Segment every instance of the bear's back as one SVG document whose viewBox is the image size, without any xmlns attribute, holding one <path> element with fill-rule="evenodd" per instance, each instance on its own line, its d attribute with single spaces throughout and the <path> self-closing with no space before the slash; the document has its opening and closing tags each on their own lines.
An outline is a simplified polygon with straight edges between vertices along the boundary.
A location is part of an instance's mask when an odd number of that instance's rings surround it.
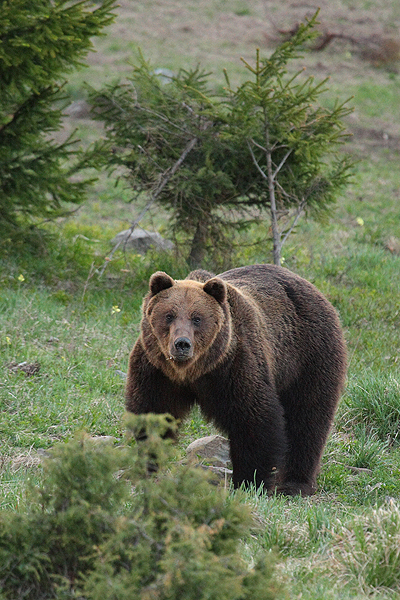
<svg viewBox="0 0 400 600">
<path fill-rule="evenodd" d="M 273 349 L 274 363 L 281 365 L 281 373 L 283 379 L 288 378 L 290 373 L 298 370 L 299 363 L 323 367 L 323 363 L 332 360 L 340 371 L 344 371 L 346 360 L 346 353 L 344 340 L 338 316 L 334 308 L 330 303 L 314 285 L 285 268 L 267 264 L 235 268 L 218 276 L 228 283 L 228 297 L 236 324 L 240 322 L 240 330 L 246 332 L 248 316 L 252 312 L 251 305 L 256 306 L 256 312 L 260 315 L 257 320 L 259 324 L 252 328 L 257 338 L 263 338 L 268 346 Z M 247 305 L 251 311 L 242 310 Z"/>
<path fill-rule="evenodd" d="M 337 313 L 330 303 L 314 285 L 285 268 L 269 264 L 257 264 L 232 269 L 216 276 L 227 283 L 227 298 L 230 313 L 232 338 L 236 341 L 237 347 L 265 357 L 273 374 L 278 389 L 287 386 L 302 372 L 314 373 L 320 370 L 333 370 L 343 379 L 346 368 L 346 349 L 342 331 Z M 191 273 L 188 278 L 204 282 L 213 277 L 211 273 L 200 270 Z"/>
<path fill-rule="evenodd" d="M 217 276 L 236 288 L 241 292 L 255 300 L 261 309 L 268 312 L 273 308 L 280 306 L 286 315 L 294 312 L 297 319 L 309 321 L 333 320 L 337 324 L 337 316 L 333 307 L 317 288 L 306 280 L 285 268 L 270 264 L 258 264 L 249 266 L 234 268 Z M 285 312 L 289 309 L 289 313 Z"/>
</svg>

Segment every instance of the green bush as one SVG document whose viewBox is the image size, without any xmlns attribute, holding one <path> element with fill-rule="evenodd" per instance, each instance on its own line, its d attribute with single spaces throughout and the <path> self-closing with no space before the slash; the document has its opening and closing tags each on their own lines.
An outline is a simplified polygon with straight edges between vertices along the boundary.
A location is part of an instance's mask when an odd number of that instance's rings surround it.
<svg viewBox="0 0 400 600">
<path fill-rule="evenodd" d="M 83 433 L 68 443 L 57 446 L 44 464 L 44 481 L 41 487 L 32 490 L 29 510 L 24 514 L 0 512 L 0 580 L 2 600 L 21 598 L 32 600 L 52 598 L 77 598 L 90 600 L 159 599 L 271 600 L 282 592 L 275 581 L 272 560 L 265 555 L 250 569 L 239 553 L 240 541 L 247 538 L 252 521 L 250 509 L 237 498 L 210 484 L 203 470 L 185 466 L 171 460 L 173 446 L 161 437 L 173 424 L 165 417 L 147 416 L 128 419 L 127 425 L 130 432 L 146 430 L 147 439 L 138 443 L 131 441 L 119 448 L 94 440 Z M 156 460 L 159 467 L 157 474 L 148 472 L 148 463 Z"/>
</svg>

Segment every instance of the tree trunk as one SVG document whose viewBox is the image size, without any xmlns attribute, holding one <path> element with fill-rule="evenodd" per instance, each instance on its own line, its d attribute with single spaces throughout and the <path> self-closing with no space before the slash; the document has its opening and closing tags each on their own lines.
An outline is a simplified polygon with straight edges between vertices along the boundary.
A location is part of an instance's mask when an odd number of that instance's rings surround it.
<svg viewBox="0 0 400 600">
<path fill-rule="evenodd" d="M 207 237 L 208 229 L 206 219 L 202 219 L 197 222 L 196 230 L 192 241 L 190 253 L 188 259 L 188 261 L 190 268 L 195 269 L 201 267 L 204 259 L 206 248 Z"/>
<path fill-rule="evenodd" d="M 278 224 L 277 209 L 276 205 L 275 190 L 272 169 L 272 161 L 271 152 L 268 146 L 266 154 L 268 183 L 270 206 L 271 220 L 271 224 L 273 239 L 273 260 L 274 264 L 280 266 L 281 262 L 281 250 L 282 246 L 281 241 L 281 235 L 279 231 Z"/>
</svg>

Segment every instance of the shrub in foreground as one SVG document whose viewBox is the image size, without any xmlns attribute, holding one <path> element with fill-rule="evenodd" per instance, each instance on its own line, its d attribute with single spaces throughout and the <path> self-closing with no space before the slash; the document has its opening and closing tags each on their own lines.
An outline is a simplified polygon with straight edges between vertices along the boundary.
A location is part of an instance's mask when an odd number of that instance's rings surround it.
<svg viewBox="0 0 400 600">
<path fill-rule="evenodd" d="M 118 448 L 96 442 L 83 433 L 68 443 L 57 446 L 44 465 L 44 481 L 41 487 L 31 491 L 30 509 L 24 514 L 0 512 L 0 596 L 2 600 L 18 598 L 33 600 L 52 598 L 75 598 L 97 600 L 138 598 L 147 599 L 258 599 L 271 600 L 281 593 L 273 577 L 273 564 L 265 556 L 250 570 L 239 554 L 239 541 L 248 537 L 251 521 L 250 510 L 235 496 L 228 496 L 223 490 L 211 485 L 204 471 L 183 466 L 171 461 L 171 445 L 160 437 L 171 424 L 163 417 L 148 416 L 129 418 L 128 429 L 146 430 L 148 439 L 138 444 L 132 442 Z M 148 464 L 156 460 L 159 468 L 156 474 L 149 473 Z"/>
</svg>

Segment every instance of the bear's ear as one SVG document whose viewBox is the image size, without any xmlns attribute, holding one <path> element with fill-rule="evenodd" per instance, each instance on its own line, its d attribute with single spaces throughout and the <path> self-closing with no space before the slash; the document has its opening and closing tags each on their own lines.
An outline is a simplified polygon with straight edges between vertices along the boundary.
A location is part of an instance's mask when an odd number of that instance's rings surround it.
<svg viewBox="0 0 400 600">
<path fill-rule="evenodd" d="M 227 292 L 227 288 L 225 282 L 218 277 L 214 277 L 206 282 L 203 287 L 203 289 L 205 292 L 213 297 L 221 304 L 226 300 Z"/>
<path fill-rule="evenodd" d="M 151 296 L 154 296 L 163 290 L 171 287 L 174 285 L 174 281 L 169 275 L 162 271 L 158 271 L 152 275 L 150 279 L 149 286 Z"/>
</svg>

